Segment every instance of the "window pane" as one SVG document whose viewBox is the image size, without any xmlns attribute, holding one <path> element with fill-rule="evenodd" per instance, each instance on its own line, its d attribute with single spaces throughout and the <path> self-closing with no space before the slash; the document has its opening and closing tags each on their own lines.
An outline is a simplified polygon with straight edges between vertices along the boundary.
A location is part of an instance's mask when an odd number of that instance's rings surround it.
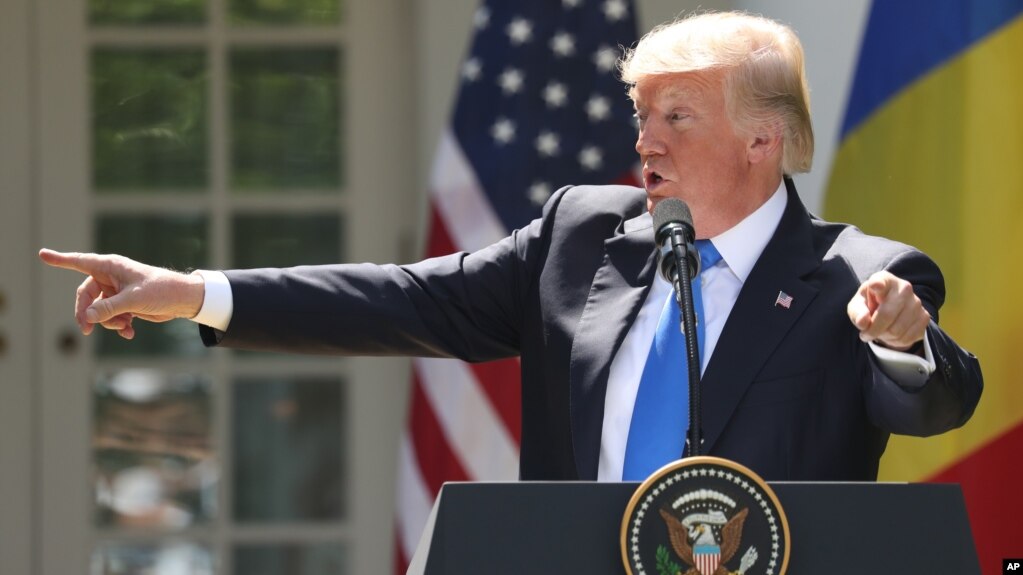
<svg viewBox="0 0 1023 575">
<path fill-rule="evenodd" d="M 312 216 L 240 215 L 233 218 L 233 266 L 238 268 L 279 267 L 336 263 L 342 260 L 341 237 L 341 222 L 337 215 L 320 215 Z"/>
<path fill-rule="evenodd" d="M 234 573 L 238 575 L 341 575 L 347 574 L 344 545 L 328 543 L 315 545 L 244 545 L 236 546 L 233 553 L 234 563 Z"/>
<path fill-rule="evenodd" d="M 340 22 L 340 0 L 230 0 L 230 14 L 231 22 L 237 24 L 268 24 L 272 25 L 295 24 L 336 24 Z"/>
<path fill-rule="evenodd" d="M 340 53 L 336 48 L 316 49 L 240 49 L 232 50 L 230 63 L 232 186 L 237 190 L 281 191 L 285 189 L 336 190 L 341 182 L 340 112 L 341 82 L 339 76 Z"/>
<path fill-rule="evenodd" d="M 337 379 L 260 379 L 237 380 L 232 389 L 233 402 L 233 498 L 235 519 L 241 521 L 274 521 L 340 519 L 344 514 L 343 440 L 344 428 L 342 421 L 344 406 L 341 382 Z"/>
<path fill-rule="evenodd" d="M 91 24 L 102 25 L 143 24 L 193 24 L 205 22 L 205 0 L 89 0 L 89 20 Z"/>
<path fill-rule="evenodd" d="M 115 543 L 111 542 L 99 545 L 94 552 L 91 563 L 90 575 L 215 575 L 215 566 L 213 554 L 208 546 L 199 544 L 170 542 L 164 543 Z"/>
<path fill-rule="evenodd" d="M 156 266 L 182 270 L 208 267 L 209 258 L 208 216 L 191 215 L 173 216 L 119 216 L 101 216 L 96 219 L 96 250 L 102 253 L 117 253 Z M 158 324 L 136 319 L 132 323 L 136 331 L 135 339 L 129 341 L 108 330 L 98 328 L 97 354 L 102 357 L 139 356 L 198 356 L 207 352 L 199 337 L 197 328 L 192 322 L 177 320 Z"/>
<path fill-rule="evenodd" d="M 93 138 L 93 184 L 98 192 L 187 190 L 200 192 L 207 182 L 207 158 L 206 59 L 202 50 L 180 49 L 137 49 L 100 48 L 93 51 L 91 71 Z"/>
<path fill-rule="evenodd" d="M 212 410 L 211 383 L 207 378 L 193 375 L 170 375 L 152 369 L 129 369 L 100 377 L 94 386 L 93 456 L 95 471 L 96 523 L 101 526 L 181 528 L 209 521 L 215 516 L 217 486 L 219 479 L 212 438 Z"/>
</svg>

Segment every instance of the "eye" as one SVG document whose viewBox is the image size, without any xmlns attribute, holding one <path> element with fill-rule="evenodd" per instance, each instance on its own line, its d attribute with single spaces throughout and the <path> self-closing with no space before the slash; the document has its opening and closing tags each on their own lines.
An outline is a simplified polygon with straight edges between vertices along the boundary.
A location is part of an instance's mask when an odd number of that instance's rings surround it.
<svg viewBox="0 0 1023 575">
<path fill-rule="evenodd" d="M 636 123 L 637 127 L 642 128 L 648 118 L 648 114 L 644 113 L 637 112 L 632 115 Z"/>
<path fill-rule="evenodd" d="M 681 112 L 672 112 L 669 116 L 669 121 L 675 122 L 680 121 L 688 117 L 688 115 Z"/>
</svg>

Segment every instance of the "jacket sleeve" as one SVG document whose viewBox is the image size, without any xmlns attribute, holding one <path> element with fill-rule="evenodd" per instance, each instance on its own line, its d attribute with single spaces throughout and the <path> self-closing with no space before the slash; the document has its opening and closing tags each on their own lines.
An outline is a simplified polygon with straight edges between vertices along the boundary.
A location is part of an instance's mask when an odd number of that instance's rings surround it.
<svg viewBox="0 0 1023 575">
<path fill-rule="evenodd" d="M 921 252 L 911 250 L 894 257 L 885 269 L 893 274 L 912 283 L 915 292 L 932 318 L 927 328 L 927 335 L 936 366 L 935 371 L 920 385 L 912 386 L 892 380 L 881 368 L 873 354 L 868 353 L 870 374 L 866 379 L 867 408 L 874 425 L 893 433 L 920 436 L 929 436 L 962 426 L 974 412 L 983 388 L 983 378 L 977 358 L 957 344 L 938 324 L 938 311 L 944 300 L 944 280 L 936 264 Z"/>
<path fill-rule="evenodd" d="M 517 356 L 519 351 L 525 297 L 535 282 L 544 252 L 545 227 L 553 221 L 552 213 L 565 189 L 550 199 L 542 217 L 494 244 L 473 253 L 457 253 L 408 265 L 348 264 L 226 271 L 232 289 L 234 310 L 226 333 L 203 326 L 199 328 L 205 345 L 299 353 L 350 355 L 405 355 L 429 357 L 454 357 L 474 362 Z"/>
</svg>

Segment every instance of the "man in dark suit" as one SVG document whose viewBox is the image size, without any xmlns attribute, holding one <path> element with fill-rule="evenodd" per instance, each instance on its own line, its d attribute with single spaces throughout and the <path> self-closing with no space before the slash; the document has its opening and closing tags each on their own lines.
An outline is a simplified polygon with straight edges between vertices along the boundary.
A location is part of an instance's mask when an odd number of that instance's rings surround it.
<svg viewBox="0 0 1023 575">
<path fill-rule="evenodd" d="M 650 210 L 665 197 L 683 198 L 692 210 L 697 236 L 717 254 L 698 277 L 703 294 L 703 453 L 737 460 L 768 479 L 869 480 L 876 478 L 878 462 L 890 433 L 929 435 L 962 425 L 973 412 L 983 387 L 979 364 L 937 327 L 938 310 L 944 299 L 943 279 L 935 263 L 911 247 L 813 218 L 803 207 L 788 174 L 809 170 L 813 144 L 801 46 L 790 29 L 769 20 L 738 14 L 706 14 L 664 26 L 647 35 L 623 61 L 622 72 L 636 106 L 639 130 L 636 148 L 643 163 L 644 187 L 566 187 L 551 198 L 539 219 L 489 248 L 403 266 L 364 264 L 177 274 L 114 256 L 41 252 L 45 262 L 89 274 L 79 289 L 75 315 L 85 334 L 97 323 L 131 338 L 133 316 L 156 321 L 185 316 L 205 325 L 200 332 L 208 345 L 336 354 L 450 356 L 476 362 L 520 355 L 523 378 L 521 474 L 524 479 L 636 479 L 668 461 L 655 458 L 636 468 L 629 461 L 638 403 L 656 343 L 659 318 L 672 299 L 671 286 L 657 276 Z M 683 434 L 668 438 L 667 452 L 679 454 Z M 669 405 L 664 417 L 687 417 Z"/>
</svg>

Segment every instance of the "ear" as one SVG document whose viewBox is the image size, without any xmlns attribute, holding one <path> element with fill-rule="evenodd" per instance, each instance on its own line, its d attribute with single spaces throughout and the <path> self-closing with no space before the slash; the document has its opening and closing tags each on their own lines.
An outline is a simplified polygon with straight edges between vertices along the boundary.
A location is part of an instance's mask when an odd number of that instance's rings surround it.
<svg viewBox="0 0 1023 575">
<path fill-rule="evenodd" d="M 765 127 L 751 135 L 747 141 L 747 158 L 750 164 L 758 164 L 777 157 L 780 162 L 780 156 L 782 149 L 782 127 L 778 125 L 763 126 Z"/>
</svg>

